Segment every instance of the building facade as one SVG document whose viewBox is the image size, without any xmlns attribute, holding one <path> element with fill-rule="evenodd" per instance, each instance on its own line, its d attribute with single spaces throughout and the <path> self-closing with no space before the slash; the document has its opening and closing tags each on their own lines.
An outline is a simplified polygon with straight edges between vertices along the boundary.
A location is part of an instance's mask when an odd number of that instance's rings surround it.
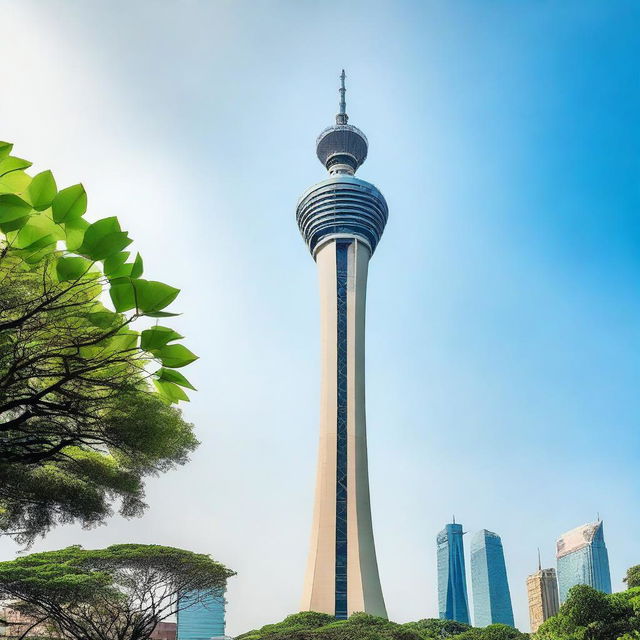
<svg viewBox="0 0 640 640">
<path fill-rule="evenodd" d="M 470 624 L 467 589 L 462 525 L 454 523 L 445 525 L 444 529 L 437 536 L 438 601 L 439 601 L 439 618 L 444 619 L 455 620 L 463 623 Z"/>
<path fill-rule="evenodd" d="M 365 406 L 365 308 L 368 265 L 386 224 L 388 211 L 385 199 L 375 186 L 356 177 L 355 172 L 367 157 L 368 143 L 364 133 L 347 123 L 343 70 L 340 106 L 335 125 L 321 132 L 316 144 L 317 156 L 329 172 L 329 178 L 309 188 L 298 201 L 296 216 L 299 228 L 317 265 L 320 289 L 321 334 L 321 385 L 320 436 L 312 532 L 301 609 L 328 613 L 342 619 L 359 610 L 386 618 L 386 610 L 380 583 L 373 534 L 369 492 Z"/>
<path fill-rule="evenodd" d="M 537 572 L 527 577 L 527 586 L 528 602 L 531 632 L 535 633 L 543 622 L 557 613 L 559 609 L 558 585 L 557 581 L 556 572 L 554 568 L 544 569 L 540 567 Z"/>
<path fill-rule="evenodd" d="M 496 534 L 484 529 L 475 534 L 471 541 L 470 565 L 474 610 L 474 626 L 483 627 L 491 624 L 500 623 L 514 626 L 514 620 L 503 549 L 501 538 Z"/>
<path fill-rule="evenodd" d="M 585 584 L 605 593 L 611 593 L 611 581 L 608 554 L 604 539 L 603 521 L 582 525 L 564 534 L 557 541 L 557 574 L 560 604 L 564 603 L 571 587 L 580 584 Z"/>
<path fill-rule="evenodd" d="M 177 640 L 211 640 L 225 638 L 225 607 L 226 603 L 223 589 L 217 594 L 210 594 L 204 595 L 198 592 L 187 594 L 181 597 L 180 603 L 181 609 L 177 614 Z"/>
</svg>

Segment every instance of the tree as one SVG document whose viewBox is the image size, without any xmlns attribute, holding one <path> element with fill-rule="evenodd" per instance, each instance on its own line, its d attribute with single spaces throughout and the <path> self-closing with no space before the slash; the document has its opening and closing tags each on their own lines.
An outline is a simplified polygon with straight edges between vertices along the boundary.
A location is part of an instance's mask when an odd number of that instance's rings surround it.
<svg viewBox="0 0 640 640">
<path fill-rule="evenodd" d="M 141 318 L 163 318 L 176 315 L 165 310 L 180 291 L 164 283 L 142 279 L 143 262 L 139 254 L 131 261 L 125 248 L 132 242 L 114 216 L 90 223 L 83 218 L 88 204 L 85 189 L 79 184 L 59 190 L 49 170 L 32 177 L 24 171 L 31 163 L 10 155 L 11 145 L 0 142 L 0 528 L 26 543 L 59 522 L 78 521 L 86 527 L 102 522 L 111 512 L 112 501 L 121 499 L 120 512 L 126 516 L 138 515 L 144 507 L 144 477 L 184 463 L 198 443 L 190 426 L 172 404 L 188 399 L 183 388 L 194 388 L 177 369 L 191 363 L 197 357 L 178 341 L 183 337 L 170 328 L 156 324 L 138 332 L 132 325 Z M 111 308 L 103 305 L 108 294 Z"/>
<path fill-rule="evenodd" d="M 529 636 L 508 625 L 502 624 L 493 624 L 483 628 L 472 628 L 456 636 L 456 640 L 526 640 Z"/>
<path fill-rule="evenodd" d="M 626 583 L 628 588 L 640 587 L 640 565 L 631 566 L 627 571 L 626 577 L 623 579 Z"/>
<path fill-rule="evenodd" d="M 78 546 L 50 552 L 37 553 L 0 563 L 0 597 L 10 600 L 11 607 L 35 619 L 46 621 L 58 637 L 67 640 L 146 640 L 159 622 L 187 606 L 181 595 L 197 593 L 199 598 L 220 597 L 227 580 L 235 573 L 208 556 L 170 547 L 151 545 L 121 544 L 98 550 L 85 550 Z M 189 597 L 190 607 L 198 598 Z"/>
<path fill-rule="evenodd" d="M 633 588 L 620 593 L 606 594 L 585 585 L 576 585 L 570 590 L 566 601 L 557 614 L 543 623 L 533 637 L 537 640 L 616 640 L 625 634 L 632 634 L 640 632 L 640 588 Z"/>
<path fill-rule="evenodd" d="M 336 621 L 334 617 L 326 614 L 310 612 L 304 612 L 287 617 L 283 622 L 264 626 L 258 630 L 254 630 L 237 637 L 237 640 L 440 640 L 444 638 L 474 640 L 526 640 L 529 636 L 509 626 L 497 624 L 481 629 L 473 628 L 469 625 L 449 620 L 428 619 L 402 624 L 398 624 L 382 618 L 362 613 L 355 613 L 347 620 Z"/>
<path fill-rule="evenodd" d="M 405 627 L 419 632 L 422 638 L 438 640 L 451 637 L 456 636 L 472 628 L 470 625 L 456 621 L 441 619 L 424 619 L 417 622 L 405 623 Z"/>
</svg>

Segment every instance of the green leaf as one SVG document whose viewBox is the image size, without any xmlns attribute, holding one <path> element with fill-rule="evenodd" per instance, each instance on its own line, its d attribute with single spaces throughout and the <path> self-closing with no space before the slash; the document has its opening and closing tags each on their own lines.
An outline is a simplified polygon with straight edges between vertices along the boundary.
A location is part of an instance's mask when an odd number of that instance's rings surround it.
<svg viewBox="0 0 640 640">
<path fill-rule="evenodd" d="M 132 282 L 135 289 L 138 309 L 145 314 L 149 314 L 157 312 L 170 304 L 177 296 L 180 290 L 160 282 L 139 279 Z"/>
<path fill-rule="evenodd" d="M 138 253 L 133 263 L 125 263 L 130 253 L 125 251 L 111 256 L 104 260 L 104 273 L 110 279 L 125 277 L 134 278 L 139 278 L 143 270 L 141 257 Z"/>
<path fill-rule="evenodd" d="M 163 380 L 154 380 L 153 382 L 161 396 L 170 403 L 181 401 L 189 401 L 189 398 L 182 388 L 174 383 Z"/>
<path fill-rule="evenodd" d="M 80 257 L 62 257 L 57 260 L 56 269 L 57 277 L 60 282 L 76 280 L 89 271 L 92 265 L 90 261 Z"/>
<path fill-rule="evenodd" d="M 134 262 L 132 266 L 131 274 L 130 274 L 132 278 L 140 278 L 143 272 L 143 262 L 141 257 L 139 253 L 137 253 Z"/>
<path fill-rule="evenodd" d="M 53 218 L 55 222 L 65 222 L 82 217 L 86 211 L 87 205 L 87 196 L 82 184 L 77 184 L 64 189 L 58 192 L 52 202 L 53 214 Z"/>
<path fill-rule="evenodd" d="M 141 348 L 146 351 L 153 352 L 160 349 L 170 342 L 179 339 L 184 338 L 172 329 L 160 326 L 155 326 L 141 332 Z"/>
<path fill-rule="evenodd" d="M 51 230 L 46 223 L 38 219 L 41 216 L 31 216 L 30 220 L 19 230 L 12 245 L 18 249 L 28 250 L 33 251 L 56 243 L 55 235 L 51 233 Z"/>
<path fill-rule="evenodd" d="M 31 212 L 32 208 L 30 204 L 15 194 L 0 194 L 0 222 L 8 222 L 23 217 Z"/>
<path fill-rule="evenodd" d="M 99 328 L 106 329 L 112 327 L 118 319 L 118 315 L 108 310 L 103 311 L 92 312 L 86 315 L 90 323 Z"/>
<path fill-rule="evenodd" d="M 56 195 L 57 191 L 56 183 L 51 171 L 45 171 L 36 175 L 32 180 L 29 186 L 28 191 L 33 206 L 36 210 L 41 211 L 51 206 L 52 202 Z"/>
<path fill-rule="evenodd" d="M 114 254 L 106 258 L 103 263 L 104 269 L 104 274 L 108 277 L 120 277 L 115 275 L 118 271 L 125 263 L 131 252 L 124 251 L 119 253 Z"/>
<path fill-rule="evenodd" d="M 178 344 L 179 345 L 167 345 L 160 349 L 156 354 L 162 362 L 163 366 L 171 368 L 180 368 L 189 364 L 199 358 L 188 349 L 182 345 Z"/>
<path fill-rule="evenodd" d="M 4 234 L 14 231 L 18 230 L 24 226 L 29 220 L 31 216 L 26 216 L 4 223 L 0 223 L 0 229 Z"/>
<path fill-rule="evenodd" d="M 6 158 L 10 153 L 13 147 L 13 144 L 7 142 L 1 141 L 0 142 L 0 160 Z"/>
<path fill-rule="evenodd" d="M 110 217 L 99 220 L 88 227 L 85 232 L 82 244 L 77 251 L 81 254 L 94 260 L 103 260 L 111 255 L 119 252 L 132 242 L 127 233 L 121 231 L 118 221 L 116 217 Z"/>
<path fill-rule="evenodd" d="M 77 251 L 82 244 L 85 232 L 89 225 L 87 221 L 82 218 L 78 218 L 76 219 L 72 219 L 64 223 L 64 227 L 66 239 L 66 246 L 71 251 Z"/>
<path fill-rule="evenodd" d="M 27 190 L 32 179 L 25 171 L 17 170 L 7 174 L 0 178 L 0 193 L 12 193 L 19 194 L 23 193 Z"/>
<path fill-rule="evenodd" d="M 136 307 L 135 295 L 131 280 L 128 278 L 118 278 L 110 282 L 110 286 L 109 293 L 116 312 L 124 312 L 132 309 Z"/>
<path fill-rule="evenodd" d="M 159 318 L 176 317 L 182 314 L 178 313 L 173 313 L 161 311 L 157 311 L 159 312 L 148 312 L 144 314 L 145 316 L 153 318 Z"/>
<path fill-rule="evenodd" d="M 161 368 L 155 373 L 159 378 L 157 379 L 167 381 L 193 390 L 197 390 L 195 388 L 187 379 L 183 374 L 173 369 Z"/>
<path fill-rule="evenodd" d="M 8 156 L 1 160 L 0 161 L 0 177 L 10 172 L 23 169 L 30 167 L 32 163 L 23 159 L 11 156 Z"/>
</svg>

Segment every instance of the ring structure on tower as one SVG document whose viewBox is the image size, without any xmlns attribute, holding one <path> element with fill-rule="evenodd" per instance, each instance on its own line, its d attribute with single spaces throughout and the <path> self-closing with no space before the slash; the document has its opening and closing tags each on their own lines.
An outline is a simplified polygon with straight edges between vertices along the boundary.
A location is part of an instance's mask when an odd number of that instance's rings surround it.
<svg viewBox="0 0 640 640">
<path fill-rule="evenodd" d="M 296 215 L 299 228 L 314 258 L 318 247 L 330 239 L 346 235 L 355 236 L 362 240 L 372 255 L 384 230 L 388 217 L 388 208 L 384 197 L 375 186 L 354 176 L 343 174 L 329 178 L 307 189 L 298 202 Z"/>
</svg>

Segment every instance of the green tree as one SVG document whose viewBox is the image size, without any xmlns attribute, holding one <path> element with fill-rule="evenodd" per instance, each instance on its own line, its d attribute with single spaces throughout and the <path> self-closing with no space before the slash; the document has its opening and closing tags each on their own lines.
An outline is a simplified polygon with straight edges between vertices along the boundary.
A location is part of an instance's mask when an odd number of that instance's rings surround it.
<svg viewBox="0 0 640 640">
<path fill-rule="evenodd" d="M 424 619 L 416 622 L 404 623 L 406 628 L 417 631 L 424 640 L 438 640 L 451 637 L 456 636 L 472 628 L 470 625 L 456 621 L 441 619 Z"/>
<path fill-rule="evenodd" d="M 472 628 L 456 636 L 456 640 L 524 640 L 529 638 L 529 636 L 508 625 L 502 624 L 493 624 L 483 628 Z"/>
<path fill-rule="evenodd" d="M 81 184 L 59 190 L 49 170 L 32 177 L 25 172 L 31 163 L 10 155 L 11 145 L 0 142 L 0 529 L 27 543 L 59 522 L 78 521 L 86 527 L 103 521 L 111 512 L 113 500 L 121 499 L 120 512 L 126 516 L 138 515 L 144 507 L 143 478 L 184 463 L 198 443 L 190 426 L 172 404 L 188 399 L 183 388 L 193 388 L 179 370 L 197 357 L 178 341 L 183 337 L 155 319 L 176 315 L 165 310 L 180 291 L 161 282 L 142 279 L 143 263 L 139 253 L 133 260 L 125 249 L 132 241 L 113 216 L 91 223 L 84 219 L 88 199 Z M 156 323 L 138 332 L 132 324 L 145 317 Z"/>
<path fill-rule="evenodd" d="M 157 624 L 187 606 L 180 595 L 197 592 L 200 599 L 218 595 L 234 573 L 208 556 L 170 547 L 151 545 L 121 544 L 98 550 L 85 550 L 78 546 L 20 557 L 12 561 L 0 562 L 0 597 L 9 601 L 9 606 L 33 618 L 45 621 L 59 638 L 70 640 L 146 640 Z M 192 604 L 200 600 L 191 598 L 187 601 Z"/>
<path fill-rule="evenodd" d="M 534 636 L 535 640 L 616 640 L 626 634 L 633 634 L 640 631 L 640 588 L 633 588 L 620 593 L 606 594 L 585 585 L 577 585 L 570 590 L 567 600 L 561 607 L 557 615 L 544 622 Z"/>
<path fill-rule="evenodd" d="M 236 640 L 440 640 L 444 638 L 475 640 L 526 640 L 529 636 L 511 627 L 504 625 L 492 625 L 481 630 L 456 621 L 429 619 L 402 624 L 398 624 L 382 618 L 362 613 L 355 613 L 347 620 L 336 621 L 334 617 L 326 614 L 306 612 L 287 617 L 283 622 L 264 626 L 258 630 L 254 630 L 239 636 Z"/>
<path fill-rule="evenodd" d="M 625 577 L 624 580 L 628 588 L 640 587 L 640 565 L 636 565 L 629 568 Z"/>
</svg>

